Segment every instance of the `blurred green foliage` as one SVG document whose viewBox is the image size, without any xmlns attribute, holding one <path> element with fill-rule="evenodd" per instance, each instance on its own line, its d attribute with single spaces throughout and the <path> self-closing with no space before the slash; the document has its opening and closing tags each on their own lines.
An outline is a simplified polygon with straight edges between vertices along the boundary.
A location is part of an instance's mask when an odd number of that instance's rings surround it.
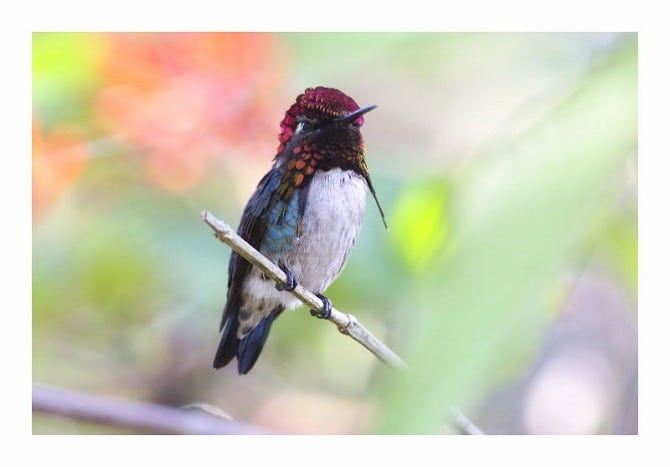
<svg viewBox="0 0 670 467">
<path fill-rule="evenodd" d="M 403 266 L 412 272 L 421 272 L 431 263 L 438 251 L 448 251 L 444 244 L 449 235 L 449 210 L 447 206 L 449 191 L 449 184 L 444 180 L 422 180 L 417 183 L 409 184 L 399 196 L 393 212 L 393 217 L 390 222 L 394 226 L 391 232 L 393 244 L 397 253 L 403 260 Z"/>
<path fill-rule="evenodd" d="M 566 273 L 598 269 L 634 300 L 637 288 L 637 196 L 636 192 L 637 38 L 631 34 L 311 34 L 34 34 L 33 38 L 33 380 L 37 382 L 177 405 L 199 401 L 215 404 L 239 419 L 284 430 L 314 433 L 442 433 L 450 405 L 472 414 L 492 392 L 525 375 L 564 305 Z M 406 375 L 392 375 L 359 346 L 299 309 L 277 321 L 258 365 L 244 378 L 229 367 L 219 372 L 210 369 L 226 292 L 228 249 L 215 240 L 198 215 L 206 208 L 234 226 L 254 186 L 271 164 L 282 114 L 305 87 L 319 85 L 339 87 L 363 105 L 379 104 L 364 126 L 370 171 L 390 225 L 386 232 L 371 199 L 361 235 L 345 271 L 327 292 L 338 308 L 351 313 L 411 363 Z M 86 425 L 34 417 L 34 432 L 101 432 Z"/>
<path fill-rule="evenodd" d="M 385 432 L 433 432 L 445 418 L 444 411 L 435 408 L 457 405 L 468 407 L 480 399 L 498 379 L 510 358 L 506 347 L 529 341 L 541 321 L 540 298 L 560 270 L 568 265 L 590 240 L 593 233 L 605 219 L 599 214 L 611 210 L 612 191 L 611 178 L 621 168 L 626 156 L 636 149 L 636 49 L 632 44 L 621 48 L 595 70 L 579 89 L 544 120 L 516 142 L 514 148 L 505 148 L 471 169 L 454 191 L 461 195 L 455 223 L 459 228 L 455 251 L 432 263 L 433 269 L 416 288 L 416 300 L 423 315 L 418 321 L 415 340 L 408 348 L 409 371 L 384 387 L 380 429 Z"/>
<path fill-rule="evenodd" d="M 93 34 L 72 33 L 68 34 L 37 34 L 33 36 L 33 101 L 39 104 L 40 120 L 43 125 L 50 127 L 64 121 L 73 120 L 85 126 L 87 122 L 82 117 L 86 114 L 86 110 L 91 93 L 95 92 L 100 80 L 100 60 L 105 44 L 104 37 Z"/>
</svg>

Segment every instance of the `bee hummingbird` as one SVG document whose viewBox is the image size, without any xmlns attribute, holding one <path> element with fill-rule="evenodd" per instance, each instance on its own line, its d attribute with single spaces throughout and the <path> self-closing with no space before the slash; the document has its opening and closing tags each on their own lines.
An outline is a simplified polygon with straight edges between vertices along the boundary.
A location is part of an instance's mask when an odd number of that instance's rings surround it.
<svg viewBox="0 0 670 467">
<path fill-rule="evenodd" d="M 334 88 L 318 87 L 306 89 L 288 110 L 280 124 L 279 144 L 272 168 L 262 179 L 245 207 L 238 230 L 239 235 L 274 262 L 287 274 L 286 284 L 276 284 L 256 267 L 234 252 L 230 256 L 227 298 L 220 327 L 223 332 L 213 363 L 214 368 L 222 368 L 236 356 L 239 374 L 246 374 L 257 361 L 275 319 L 286 309 L 296 308 L 301 302 L 288 292 L 299 283 L 319 296 L 325 304 L 322 310 L 312 310 L 313 316 L 328 319 L 332 308 L 331 301 L 322 294 L 342 271 L 355 243 L 361 227 L 368 188 L 373 196 L 386 226 L 384 215 L 373 187 L 366 163 L 364 144 L 360 129 L 364 122 L 364 115 L 377 106 L 360 108 L 352 98 Z"/>
</svg>

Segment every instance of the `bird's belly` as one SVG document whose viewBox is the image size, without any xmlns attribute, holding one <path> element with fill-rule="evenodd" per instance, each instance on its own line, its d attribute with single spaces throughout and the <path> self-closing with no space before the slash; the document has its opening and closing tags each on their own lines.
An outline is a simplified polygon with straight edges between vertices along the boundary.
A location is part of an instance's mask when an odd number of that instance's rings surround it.
<svg viewBox="0 0 670 467">
<path fill-rule="evenodd" d="M 367 186 L 364 178 L 354 172 L 332 169 L 325 172 L 317 171 L 312 179 L 302 221 L 302 235 L 294 239 L 289 250 L 272 258 L 276 262 L 283 260 L 293 273 L 300 284 L 310 291 L 321 293 L 333 282 L 343 269 L 359 234 L 365 209 Z M 288 292 L 276 290 L 275 283 L 264 276 L 258 268 L 253 267 L 244 284 L 243 293 L 246 308 L 257 310 L 262 315 L 266 315 L 275 306 L 280 304 L 289 310 L 302 303 Z"/>
<path fill-rule="evenodd" d="M 357 239 L 361 226 L 365 207 L 367 186 L 363 177 L 352 171 L 337 169 L 332 169 L 325 172 L 318 171 L 312 180 L 303 218 L 303 231 L 301 236 L 296 239 L 295 246 L 287 255 L 286 261 L 300 283 L 306 288 L 315 292 L 323 292 L 342 271 Z"/>
</svg>

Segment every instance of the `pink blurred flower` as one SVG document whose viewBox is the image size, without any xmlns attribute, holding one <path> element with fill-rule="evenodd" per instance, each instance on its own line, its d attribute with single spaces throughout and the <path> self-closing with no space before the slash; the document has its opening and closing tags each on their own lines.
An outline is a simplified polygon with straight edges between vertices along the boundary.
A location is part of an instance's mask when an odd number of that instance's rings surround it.
<svg viewBox="0 0 670 467">
<path fill-rule="evenodd" d="M 264 33 L 170 33 L 166 34 L 115 34 L 110 37 L 110 53 L 108 62 L 103 68 L 103 88 L 97 100 L 97 113 L 107 132 L 123 138 L 145 156 L 146 173 L 151 181 L 166 189 L 180 191 L 193 187 L 216 161 L 231 155 L 266 157 L 274 151 L 278 122 L 281 117 L 276 111 L 280 102 L 285 105 L 282 80 L 286 64 L 286 54 L 273 35 Z"/>
</svg>

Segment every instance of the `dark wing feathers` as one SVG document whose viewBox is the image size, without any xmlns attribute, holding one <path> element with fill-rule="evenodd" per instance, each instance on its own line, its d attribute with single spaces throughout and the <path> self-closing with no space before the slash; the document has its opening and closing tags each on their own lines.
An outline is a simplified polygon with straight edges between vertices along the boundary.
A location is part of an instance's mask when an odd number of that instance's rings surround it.
<svg viewBox="0 0 670 467">
<path fill-rule="evenodd" d="M 228 364 L 233 358 L 237 357 L 239 374 L 245 374 L 252 368 L 261 352 L 275 318 L 283 311 L 284 307 L 279 305 L 267 316 L 260 321 L 249 334 L 240 339 L 237 335 L 239 324 L 237 317 L 241 305 L 240 301 L 241 287 L 251 268 L 251 264 L 234 252 L 230 256 L 227 299 L 223 312 L 220 328 L 223 332 L 213 363 L 214 368 L 220 368 Z M 260 249 L 271 222 L 282 223 L 288 207 L 279 206 L 278 203 L 289 203 L 281 197 L 279 188 L 282 182 L 282 177 L 279 171 L 272 169 L 261 180 L 245 208 L 238 229 L 238 234 L 256 249 Z M 297 190 L 298 204 L 297 235 L 301 234 L 301 222 L 306 206 L 309 184 Z"/>
<path fill-rule="evenodd" d="M 220 368 L 226 365 L 236 356 L 244 355 L 245 365 L 237 365 L 240 372 L 249 370 L 257 358 L 256 349 L 259 354 L 263 344 L 255 342 L 265 331 L 265 338 L 273 320 L 267 320 L 259 333 L 255 334 L 254 341 L 256 345 L 243 345 L 246 350 L 240 353 L 240 347 L 247 337 L 241 341 L 237 336 L 239 323 L 237 316 L 240 306 L 240 296 L 242 284 L 252 265 L 233 251 L 229 261 L 227 298 L 223 313 L 220 328 L 223 332 L 213 363 L 214 368 Z M 267 222 L 263 216 L 272 205 L 272 200 L 281 177 L 277 171 L 272 169 L 260 181 L 254 193 L 245 208 L 238 229 L 238 234 L 254 247 L 258 249 L 267 228 Z"/>
<path fill-rule="evenodd" d="M 237 337 L 237 333 L 239 322 L 237 319 L 230 319 L 225 322 L 225 327 L 218 347 L 214 358 L 213 367 L 218 369 L 226 365 L 235 357 L 239 343 L 239 339 Z"/>
<path fill-rule="evenodd" d="M 271 201 L 281 180 L 281 174 L 273 168 L 262 178 L 244 210 L 237 233 L 252 246 L 258 249 L 268 227 L 267 221 L 263 218 L 263 214 L 272 206 Z M 222 330 L 230 314 L 239 308 L 239 297 L 242 284 L 252 265 L 236 253 L 232 252 L 229 263 L 227 302 L 224 308 L 220 329 Z"/>
</svg>

